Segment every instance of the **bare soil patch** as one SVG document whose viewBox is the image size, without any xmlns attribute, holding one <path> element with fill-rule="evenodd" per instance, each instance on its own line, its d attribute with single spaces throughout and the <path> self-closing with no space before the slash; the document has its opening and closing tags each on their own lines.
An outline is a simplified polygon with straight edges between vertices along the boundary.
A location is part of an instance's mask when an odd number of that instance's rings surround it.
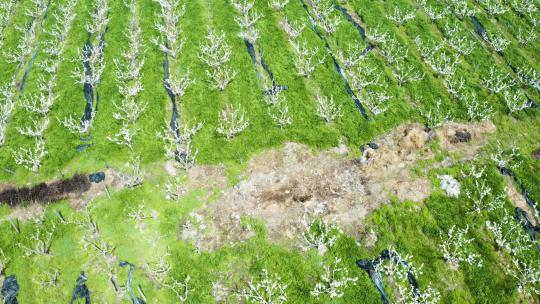
<svg viewBox="0 0 540 304">
<path fill-rule="evenodd" d="M 340 147 L 314 154 L 309 147 L 289 142 L 282 148 L 265 152 L 253 158 L 237 186 L 224 188 L 219 199 L 196 210 L 184 221 L 179 234 L 180 239 L 192 241 L 198 250 L 213 250 L 223 245 L 243 241 L 254 235 L 251 227 L 241 224 L 241 217 L 256 217 L 264 222 L 273 241 L 283 244 L 297 243 L 305 227 L 305 222 L 317 218 L 338 224 L 346 232 L 357 236 L 363 233 L 363 224 L 368 215 L 392 197 L 402 200 L 422 201 L 430 195 L 432 184 L 427 178 L 413 176 L 412 169 L 419 160 L 433 158 L 435 154 L 429 147 L 428 143 L 437 139 L 443 148 L 472 158 L 486 141 L 485 134 L 496 131 L 491 123 L 469 125 L 449 123 L 436 132 L 430 132 L 418 124 L 405 125 L 375 140 L 379 147 L 366 152 L 362 161 L 347 158 L 346 148 Z M 466 140 L 455 140 L 457 131 L 466 133 L 471 136 Z"/>
</svg>

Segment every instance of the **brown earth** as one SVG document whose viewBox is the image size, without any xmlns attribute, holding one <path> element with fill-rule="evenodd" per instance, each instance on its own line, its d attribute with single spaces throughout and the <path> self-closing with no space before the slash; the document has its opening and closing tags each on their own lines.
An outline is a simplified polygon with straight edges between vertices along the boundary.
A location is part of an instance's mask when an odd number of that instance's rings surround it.
<svg viewBox="0 0 540 304">
<path fill-rule="evenodd" d="M 414 176 L 411 171 L 420 159 L 431 159 L 436 155 L 427 144 L 437 139 L 445 150 L 458 153 L 471 160 L 486 141 L 485 134 L 496 131 L 491 123 L 469 125 L 449 123 L 433 134 L 417 124 L 405 125 L 375 140 L 380 148 L 366 152 L 362 161 L 347 158 L 343 145 L 325 152 L 313 153 L 309 147 L 289 142 L 282 148 L 265 152 L 252 159 L 236 186 L 224 188 L 219 199 L 194 211 L 181 227 L 179 238 L 193 242 L 198 250 L 213 250 L 223 245 L 242 241 L 254 235 L 251 227 L 241 225 L 241 217 L 253 217 L 263 220 L 268 230 L 270 238 L 279 243 L 290 244 L 299 240 L 306 223 L 317 217 L 338 224 L 345 231 L 356 236 L 362 235 L 364 221 L 369 214 L 392 197 L 402 200 L 422 201 L 430 195 L 432 184 L 427 178 Z M 470 142 L 454 141 L 456 131 L 470 133 Z M 448 162 L 443 165 L 452 165 Z"/>
</svg>

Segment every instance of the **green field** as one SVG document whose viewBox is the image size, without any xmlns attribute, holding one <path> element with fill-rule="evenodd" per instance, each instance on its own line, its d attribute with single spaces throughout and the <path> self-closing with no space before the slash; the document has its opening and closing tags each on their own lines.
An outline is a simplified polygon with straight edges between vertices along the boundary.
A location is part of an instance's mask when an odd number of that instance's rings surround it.
<svg viewBox="0 0 540 304">
<path fill-rule="evenodd" d="M 540 241 L 540 145 L 540 0 L 340 0 L 2 0 L 0 4 L 0 192 L 103 171 L 108 175 L 105 182 L 93 184 L 89 192 L 53 202 L 23 201 L 14 206 L 0 200 L 0 284 L 14 274 L 19 284 L 18 303 L 69 303 L 81 270 L 94 303 L 154 303 L 380 303 L 384 302 L 369 274 L 355 264 L 359 260 L 374 260 L 386 248 L 399 255 L 376 266 L 390 303 L 540 303 Z M 282 151 L 291 142 L 300 144 L 317 156 L 337 146 L 347 146 L 348 153 L 333 156 L 337 161 L 351 163 L 350 170 L 362 170 L 360 146 L 372 141 L 406 159 L 398 145 L 390 146 L 381 137 L 416 122 L 431 136 L 446 129 L 451 121 L 471 130 L 490 121 L 495 129 L 453 150 L 440 138 L 432 136 L 413 153 L 417 159 L 408 166 L 409 177 L 426 181 L 432 188 L 422 200 L 402 200 L 399 193 L 391 193 L 361 220 L 361 225 L 336 228 L 346 219 L 329 219 L 324 212 L 312 216 L 306 231 L 284 241 L 276 238 L 259 211 L 238 214 L 238 231 L 250 233 L 250 238 L 223 243 L 207 251 L 181 237 L 188 224 L 212 225 L 221 202 L 256 178 L 257 168 L 251 161 L 272 151 Z M 440 179 L 448 174 L 462 189 L 453 198 Z M 324 246 L 302 250 L 307 234 L 319 239 Z M 516 206 L 528 213 L 530 227 L 514 217 Z M 128 284 L 128 267 L 120 267 L 121 260 L 133 264 L 133 281 Z M 404 181 L 380 168 L 380 179 Z M 408 282 L 407 271 L 416 277 L 418 289 Z M 210 172 L 220 172 L 225 182 L 216 182 Z M 315 170 L 325 164 L 305 163 L 301 166 Z M 209 74 L 222 78 L 221 90 Z M 502 168 L 511 169 L 515 177 L 502 174 Z M 328 197 L 348 199 L 337 191 Z M 377 197 L 377 193 L 367 193 L 366 199 Z M 367 176 L 357 183 L 370 184 Z M 520 194 L 526 190 L 528 205 Z M 207 216 L 196 220 L 197 211 Z"/>
</svg>

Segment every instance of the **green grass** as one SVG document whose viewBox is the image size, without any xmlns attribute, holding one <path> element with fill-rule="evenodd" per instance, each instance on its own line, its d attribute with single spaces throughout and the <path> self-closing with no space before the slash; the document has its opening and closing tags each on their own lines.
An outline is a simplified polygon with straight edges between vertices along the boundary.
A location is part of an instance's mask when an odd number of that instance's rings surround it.
<svg viewBox="0 0 540 304">
<path fill-rule="evenodd" d="M 358 236 L 373 229 L 379 238 L 374 247 L 366 247 L 365 239 L 342 235 L 325 256 L 271 243 L 262 220 L 243 218 L 243 224 L 253 226 L 257 234 L 246 242 L 221 247 L 215 251 L 198 253 L 192 244 L 179 240 L 181 225 L 192 211 L 216 199 L 222 189 L 191 191 L 176 203 L 165 200 L 161 192 L 165 180 L 163 146 L 156 134 L 170 121 L 171 105 L 163 84 L 163 55 L 151 41 L 158 33 L 154 26 L 159 17 L 159 5 L 151 0 L 138 0 L 142 33 L 146 48 L 143 75 L 144 90 L 138 98 L 148 106 L 135 125 L 140 131 L 135 138 L 135 152 L 141 154 L 144 168 L 150 177 L 141 188 L 112 192 L 111 198 L 101 197 L 89 203 L 92 218 L 96 221 L 103 239 L 115 246 L 116 263 L 126 260 L 136 265 L 134 286 L 140 285 L 149 302 L 173 303 L 175 295 L 151 280 L 143 268 L 163 255 L 172 268 L 166 280 L 190 278 L 191 290 L 188 303 L 213 303 L 212 284 L 219 281 L 231 291 L 225 303 L 239 303 L 235 293 L 245 288 L 250 278 L 257 278 L 264 268 L 289 284 L 287 291 L 289 303 L 381 303 L 380 297 L 367 274 L 353 263 L 358 259 L 375 258 L 382 250 L 394 246 L 400 253 L 412 255 L 414 265 L 424 265 L 418 279 L 421 289 L 431 285 L 441 293 L 441 303 L 505 303 L 540 302 L 539 297 L 527 297 L 518 292 L 515 281 L 503 271 L 511 257 L 497 248 L 484 222 L 502 218 L 502 211 L 471 214 L 469 201 L 462 195 L 455 199 L 449 198 L 440 190 L 437 174 L 449 174 L 459 179 L 463 187 L 471 187 L 471 181 L 460 176 L 470 163 L 460 162 L 449 168 L 434 168 L 435 159 L 419 163 L 413 174 L 431 179 L 436 190 L 423 202 L 401 202 L 393 200 L 368 216 L 364 227 L 358 227 Z M 316 151 L 345 143 L 351 148 L 351 155 L 358 156 L 357 147 L 405 122 L 426 122 L 417 110 L 433 108 L 438 98 L 455 121 L 467 121 L 466 106 L 448 93 L 440 75 L 436 75 L 422 59 L 414 41 L 415 37 L 443 44 L 446 21 L 478 45 L 470 55 L 462 56 L 455 77 L 463 78 L 469 92 L 475 92 L 480 100 L 488 102 L 496 112 L 492 120 L 498 128 L 475 162 L 487 164 L 487 182 L 497 193 L 504 190 L 504 181 L 487 156 L 496 149 L 497 139 L 506 146 L 513 144 L 520 148 L 520 166 L 514 171 L 533 199 L 540 202 L 540 162 L 532 158 L 531 153 L 540 147 L 540 116 L 537 110 L 526 110 L 511 116 L 507 115 L 501 94 L 490 94 L 481 82 L 492 66 L 516 76 L 503 58 L 490 50 L 474 31 L 473 22 L 453 17 L 433 22 L 419 9 L 415 19 L 399 27 L 385 17 L 396 8 L 413 8 L 418 1 L 408 0 L 368 1 L 337 1 L 359 17 L 361 25 L 368 31 L 378 28 L 388 32 L 409 50 L 408 63 L 425 73 L 424 80 L 399 86 L 392 74 L 392 68 L 376 47 L 367 58 L 388 85 L 387 94 L 392 96 L 389 110 L 380 115 L 363 118 L 346 92 L 344 84 L 329 55 L 310 78 L 298 76 L 293 63 L 294 52 L 280 26 L 284 19 L 307 23 L 300 40 L 325 52 L 324 44 L 311 27 L 301 1 L 291 1 L 284 11 L 275 12 L 263 1 L 256 1 L 255 10 L 265 15 L 256 25 L 261 34 L 256 47 L 274 73 L 277 83 L 288 87 L 285 94 L 294 122 L 283 130 L 273 124 L 263 98 L 263 84 L 257 78 L 254 65 L 239 34 L 240 29 L 234 19 L 238 13 L 228 0 L 186 0 L 187 13 L 180 23 L 187 43 L 172 69 L 184 72 L 189 70 L 194 83 L 178 103 L 188 122 L 204 121 L 204 128 L 193 138 L 200 164 L 225 164 L 230 184 L 237 184 L 251 157 L 290 141 L 306 144 Z M 71 75 L 78 63 L 74 61 L 87 39 L 86 26 L 95 1 L 78 1 L 77 14 L 57 80 L 57 102 L 49 115 L 51 123 L 45 135 L 48 154 L 38 174 L 16 165 L 12 153 L 33 143 L 16 131 L 16 127 L 26 125 L 29 117 L 18 104 L 9 123 L 7 143 L 0 148 L 0 184 L 26 185 L 70 176 L 76 172 L 88 173 L 109 168 L 122 170 L 131 153 L 126 149 L 115 145 L 106 139 L 121 127 L 113 117 L 113 103 L 121 100 L 115 80 L 114 59 L 121 55 L 128 41 L 124 34 L 130 16 L 122 1 L 110 1 L 110 22 L 105 38 L 106 67 L 98 89 L 101 99 L 94 127 L 91 133 L 93 146 L 79 153 L 74 149 L 82 141 L 57 122 L 68 115 L 82 116 L 85 103 L 82 86 L 76 85 Z M 116 299 L 103 268 L 103 261 L 83 245 L 84 230 L 73 223 L 84 219 L 84 214 L 64 201 L 47 206 L 43 221 L 45 227 L 56 226 L 50 255 L 26 257 L 18 244 L 29 245 L 38 225 L 30 221 L 20 223 L 21 233 L 16 233 L 8 219 L 12 209 L 0 204 L 0 248 L 10 259 L 4 274 L 16 274 L 21 286 L 19 303 L 68 302 L 79 271 L 86 271 L 94 303 L 112 303 Z M 490 33 L 498 33 L 512 42 L 504 54 L 509 64 L 516 67 L 528 66 L 540 71 L 539 39 L 521 47 L 515 38 L 519 28 L 531 28 L 530 22 L 513 11 L 493 18 L 481 7 L 468 0 L 480 10 L 476 15 Z M 198 58 L 200 47 L 209 28 L 223 31 L 232 48 L 231 67 L 239 73 L 224 92 L 210 89 L 204 65 Z M 485 261 L 482 268 L 463 265 L 453 271 L 446 262 L 439 249 L 440 239 L 453 225 L 470 227 L 471 247 Z M 359 280 L 346 290 L 343 298 L 317 300 L 309 294 L 323 271 L 320 263 L 330 263 L 336 257 L 342 258 L 345 266 Z M 241 105 L 246 111 L 251 125 L 230 142 L 216 133 L 219 113 L 227 103 Z M 335 53 L 352 45 L 367 46 L 351 23 L 336 11 L 343 21 L 336 33 L 325 38 Z M 27 25 L 30 20 L 24 11 L 32 5 L 30 0 L 20 0 L 11 22 L 5 30 L 3 51 L 16 48 L 20 35 L 14 25 Z M 315 95 L 333 96 L 343 108 L 343 116 L 328 125 L 317 116 Z M 39 78 L 45 75 L 38 66 L 48 58 L 41 48 L 29 74 L 24 95 L 36 93 Z M 38 33 L 39 43 L 47 40 L 54 21 L 51 17 L 67 0 L 51 1 L 49 13 Z M 0 51 L 0 84 L 6 84 L 13 75 L 21 76 L 21 69 L 5 61 L 5 53 Z M 156 211 L 157 220 L 146 220 L 144 230 L 126 215 L 141 204 L 146 212 Z M 38 282 L 45 274 L 58 269 L 58 283 L 50 288 L 42 288 Z M 435 143 L 431 147 L 437 154 L 436 162 L 448 156 L 459 160 L 459 155 L 450 154 Z M 520 257 L 531 263 L 539 263 L 539 253 L 533 250 Z M 119 282 L 125 285 L 128 270 L 115 266 Z M 534 101 L 540 101 L 540 92 L 522 87 Z M 439 9 L 448 6 L 449 1 L 426 1 Z M 392 282 L 385 277 L 387 293 L 393 295 Z M 506 200 L 505 209 L 513 215 L 513 206 Z M 56 212 L 61 212 L 68 221 L 62 224 Z"/>
</svg>

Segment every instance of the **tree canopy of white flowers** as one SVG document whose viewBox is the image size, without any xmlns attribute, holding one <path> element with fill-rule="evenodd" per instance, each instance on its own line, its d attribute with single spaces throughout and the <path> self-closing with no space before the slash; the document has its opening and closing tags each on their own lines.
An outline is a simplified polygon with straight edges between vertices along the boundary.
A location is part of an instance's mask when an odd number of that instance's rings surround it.
<svg viewBox="0 0 540 304">
<path fill-rule="evenodd" d="M 512 216 L 509 215 L 505 209 L 504 215 L 500 221 L 486 221 L 486 228 L 493 234 L 496 246 L 501 250 L 505 250 L 513 256 L 518 255 L 532 248 L 533 244 L 528 234 L 526 234 L 521 223 L 515 220 Z"/>
<path fill-rule="evenodd" d="M 73 70 L 72 76 L 77 84 L 85 86 L 89 86 L 92 92 L 92 99 L 87 101 L 87 106 L 90 110 L 90 115 L 85 114 L 81 122 L 71 115 L 60 121 L 72 134 L 80 134 L 89 133 L 92 129 L 95 116 L 95 111 L 93 107 L 97 104 L 98 96 L 97 91 L 101 78 L 106 66 L 106 62 L 104 56 L 104 51 L 106 44 L 104 38 L 109 21 L 109 11 L 108 0 L 96 0 L 96 6 L 95 11 L 90 14 L 91 20 L 86 26 L 87 33 L 93 38 L 83 47 L 83 51 L 79 53 L 77 60 L 80 64 Z"/>
<path fill-rule="evenodd" d="M 236 295 L 241 299 L 244 299 L 247 303 L 262 304 L 281 304 L 287 302 L 287 297 L 286 290 L 288 285 L 281 282 L 281 278 L 275 273 L 272 277 L 269 273 L 267 269 L 263 269 L 258 281 L 254 282 L 252 279 L 248 283 L 248 288 L 241 291 Z"/>
<path fill-rule="evenodd" d="M 309 2 L 313 10 L 313 15 L 314 15 L 317 26 L 321 28 L 327 35 L 331 35 L 335 32 L 342 21 L 340 17 L 334 7 L 333 1 L 325 0 L 313 0 Z"/>
<path fill-rule="evenodd" d="M 483 102 L 478 100 L 476 93 L 472 92 L 467 94 L 466 94 L 461 97 L 466 107 L 467 111 L 467 117 L 469 121 L 484 121 L 489 120 L 493 116 L 494 112 L 493 108 L 488 102 L 484 100 Z"/>
<path fill-rule="evenodd" d="M 399 62 L 403 62 L 408 57 L 409 53 L 409 49 L 396 39 L 395 35 L 394 37 L 390 37 L 385 40 L 381 47 L 380 51 L 383 56 L 389 64 L 394 65 Z"/>
<path fill-rule="evenodd" d="M 436 75 L 448 76 L 454 74 L 458 66 L 461 62 L 459 55 L 459 53 L 453 54 L 445 48 L 443 43 L 438 43 L 431 41 L 424 42 L 419 36 L 414 39 L 416 46 L 419 51 L 424 62 L 434 71 Z"/>
<path fill-rule="evenodd" d="M 289 4 L 290 0 L 270 0 L 269 3 L 270 7 L 277 11 L 281 11 L 282 10 Z"/>
<path fill-rule="evenodd" d="M 304 23 L 292 22 L 286 17 L 285 17 L 283 21 L 279 22 L 281 27 L 289 37 L 291 40 L 295 41 L 301 34 L 305 28 L 306 27 Z"/>
<path fill-rule="evenodd" d="M 409 273 L 415 276 L 421 275 L 423 266 L 415 267 L 412 262 L 413 256 L 411 255 L 403 255 L 398 252 L 393 246 L 388 249 L 388 259 L 382 259 L 375 263 L 375 270 L 388 276 L 392 276 L 393 277 L 400 282 L 404 282 L 407 281 Z"/>
<path fill-rule="evenodd" d="M 435 289 L 430 285 L 423 289 L 416 289 L 416 291 L 412 285 L 407 288 L 400 285 L 398 287 L 398 291 L 401 296 L 401 300 L 397 303 L 408 304 L 434 304 L 439 303 L 440 299 L 440 292 L 436 289 Z"/>
<path fill-rule="evenodd" d="M 523 67 L 519 67 L 517 70 L 517 74 L 519 78 L 523 84 L 529 86 L 538 90 L 540 90 L 540 73 L 536 71 L 536 70 L 529 66 L 525 66 Z"/>
<path fill-rule="evenodd" d="M 156 21 L 155 27 L 161 35 L 157 38 L 153 38 L 152 41 L 160 50 L 175 59 L 180 53 L 184 46 L 185 40 L 182 36 L 182 30 L 180 26 L 180 22 L 184 15 L 186 8 L 183 0 L 153 0 L 160 5 L 160 21 Z"/>
<path fill-rule="evenodd" d="M 236 75 L 236 71 L 227 66 L 231 59 L 232 51 L 232 47 L 228 44 L 224 33 L 209 29 L 204 43 L 201 47 L 201 51 L 198 58 L 208 67 L 206 74 L 211 83 L 212 87 L 223 91 Z"/>
<path fill-rule="evenodd" d="M 337 240 L 338 240 L 342 233 L 341 229 L 335 224 L 331 224 L 324 220 L 318 219 L 308 222 L 307 218 L 304 216 L 302 223 L 304 227 L 304 231 L 302 235 L 302 239 L 303 243 L 301 247 L 306 251 L 310 249 L 316 249 L 319 255 L 324 255 L 327 251 L 329 249 L 334 246 Z"/>
<path fill-rule="evenodd" d="M 489 71 L 489 73 L 484 79 L 483 77 L 483 82 L 485 86 L 491 93 L 496 94 L 504 91 L 514 86 L 513 80 L 511 78 L 509 74 L 505 74 L 501 72 L 492 66 Z"/>
<path fill-rule="evenodd" d="M 467 0 L 449 0 L 450 7 L 453 12 L 461 19 L 474 15 L 477 11 L 477 9 L 470 4 Z"/>
<path fill-rule="evenodd" d="M 424 12 L 432 22 L 442 19 L 449 15 L 449 11 L 446 7 L 441 9 L 433 7 L 433 6 L 427 4 L 425 0 L 421 0 L 419 1 L 420 7 L 422 7 L 424 11 Z"/>
<path fill-rule="evenodd" d="M 379 45 L 384 44 L 389 37 L 388 33 L 381 30 L 377 27 L 373 28 L 368 31 L 366 31 L 366 36 L 369 41 L 376 45 Z"/>
<path fill-rule="evenodd" d="M 15 27 L 18 32 L 20 32 L 20 40 L 15 49 L 8 50 L 5 54 L 6 60 L 9 63 L 18 65 L 20 67 L 24 67 L 28 58 L 32 55 L 35 49 L 35 43 L 37 39 L 38 31 L 38 22 L 39 21 L 35 20 L 30 23 L 28 27 L 18 25 Z"/>
<path fill-rule="evenodd" d="M 219 125 L 216 130 L 218 134 L 223 135 L 226 139 L 230 141 L 237 135 L 246 129 L 250 124 L 248 119 L 247 119 L 243 110 L 240 106 L 236 107 L 228 103 L 225 108 L 221 111 L 219 119 Z"/>
<path fill-rule="evenodd" d="M 51 255 L 51 247 L 54 236 L 57 228 L 55 223 L 53 222 L 49 224 L 44 223 L 42 220 L 35 220 L 35 229 L 29 238 L 30 244 L 25 244 L 25 242 L 19 242 L 18 245 L 24 252 L 25 256 L 28 257 L 35 255 Z"/>
<path fill-rule="evenodd" d="M 0 87 L 0 146 L 4 144 L 6 139 L 6 133 L 9 121 L 15 104 L 14 99 L 14 93 L 12 89 L 12 83 Z"/>
<path fill-rule="evenodd" d="M 316 98 L 317 106 L 317 116 L 325 120 L 325 122 L 329 123 L 334 121 L 343 115 L 342 109 L 342 105 L 337 104 L 334 100 L 333 96 L 328 97 L 324 96 L 317 92 Z"/>
<path fill-rule="evenodd" d="M 190 127 L 186 124 L 184 124 L 181 130 L 178 123 L 174 124 L 170 124 L 166 127 L 164 127 L 161 133 L 158 133 L 158 137 L 162 138 L 164 145 L 165 157 L 168 159 L 173 160 L 176 166 L 187 171 L 190 168 L 194 165 L 198 154 L 198 150 L 192 150 L 192 137 L 202 128 L 204 124 L 203 122 L 199 122 Z"/>
<path fill-rule="evenodd" d="M 181 281 L 174 279 L 169 283 L 169 282 L 164 283 L 163 285 L 172 292 L 180 303 L 184 303 L 188 300 L 190 292 L 192 291 L 192 288 L 189 283 L 191 279 L 192 278 L 188 275 L 182 280 Z"/>
<path fill-rule="evenodd" d="M 235 20 L 239 26 L 241 30 L 240 37 L 248 41 L 254 45 L 259 38 L 259 31 L 256 27 L 256 22 L 264 16 L 253 9 L 255 2 L 247 0 L 231 0 L 233 5 L 240 14 L 240 16 L 235 17 Z"/>
<path fill-rule="evenodd" d="M 518 146 L 512 145 L 507 149 L 504 148 L 499 140 L 497 140 L 497 146 L 495 151 L 489 155 L 490 159 L 496 164 L 499 169 L 503 169 L 504 168 L 509 169 L 513 169 L 517 167 L 520 163 L 515 159 L 519 156 L 520 152 Z"/>
<path fill-rule="evenodd" d="M 440 297 L 440 293 L 430 285 L 426 288 L 422 289 L 411 286 L 409 279 L 409 275 L 413 275 L 415 277 L 422 275 L 423 264 L 417 267 L 412 263 L 413 256 L 400 254 L 393 246 L 388 249 L 388 255 L 387 259 L 381 259 L 379 258 L 373 261 L 376 273 L 382 273 L 391 277 L 397 286 L 395 295 L 396 299 L 396 303 L 438 303 Z"/>
<path fill-rule="evenodd" d="M 483 263 L 479 254 L 475 253 L 470 249 L 471 245 L 470 244 L 475 240 L 472 238 L 467 238 L 469 228 L 468 224 L 465 228 L 460 228 L 453 225 L 445 236 L 441 232 L 441 242 L 439 246 L 444 258 L 449 264 L 455 268 L 459 267 L 460 264 L 465 263 L 473 266 L 482 267 Z"/>
<path fill-rule="evenodd" d="M 449 120 L 451 116 L 449 112 L 446 110 L 441 109 L 441 105 L 442 101 L 438 99 L 435 104 L 435 108 L 432 108 L 427 111 L 423 110 L 420 107 L 419 110 L 420 114 L 426 119 L 426 124 L 428 128 L 433 129 L 440 127 L 447 121 Z"/>
<path fill-rule="evenodd" d="M 273 107 L 269 108 L 269 113 L 274 123 L 282 129 L 292 124 L 293 123 L 293 119 L 291 114 L 289 113 L 289 109 L 288 105 L 284 102 L 280 102 Z"/>
<path fill-rule="evenodd" d="M 8 0 L 0 3 L 0 48 L 3 44 L 4 36 L 4 32 L 7 26 L 8 26 L 15 11 L 15 8 L 17 4 L 17 0 Z"/>
<path fill-rule="evenodd" d="M 350 285 L 355 283 L 359 278 L 350 276 L 349 271 L 346 266 L 341 266 L 341 258 L 335 256 L 334 262 L 330 265 L 323 265 L 324 272 L 320 277 L 313 290 L 310 292 L 312 296 L 318 299 L 325 297 L 332 299 L 343 297 L 345 289 Z"/>
<path fill-rule="evenodd" d="M 447 22 L 444 27 L 446 42 L 448 45 L 458 53 L 462 55 L 468 55 L 472 53 L 476 47 L 476 43 L 472 38 L 465 34 L 467 32 L 455 24 L 450 24 Z"/>
<path fill-rule="evenodd" d="M 395 7 L 393 13 L 386 16 L 389 20 L 393 21 L 396 25 L 401 26 L 402 26 L 408 22 L 408 21 L 413 20 L 416 16 L 416 10 L 414 9 L 402 9 L 398 7 Z"/>
<path fill-rule="evenodd" d="M 293 63 L 297 71 L 298 75 L 308 78 L 312 75 L 316 68 L 318 66 L 324 63 L 327 56 L 319 54 L 321 53 L 318 47 L 310 48 L 306 41 L 296 40 L 291 38 L 289 41 L 291 45 L 296 56 L 293 60 Z"/>
<path fill-rule="evenodd" d="M 485 8 L 488 13 L 492 16 L 500 15 L 504 14 L 509 11 L 510 7 L 505 3 L 507 1 L 501 0 L 478 0 L 477 2 L 483 7 Z"/>
<path fill-rule="evenodd" d="M 511 90 L 513 91 L 508 90 L 504 92 L 503 99 L 507 109 L 509 115 L 513 115 L 514 113 L 519 112 L 529 107 L 529 100 L 525 93 L 521 89 Z"/>
<path fill-rule="evenodd" d="M 484 170 L 482 170 L 470 178 L 472 183 L 469 187 L 466 188 L 464 192 L 467 199 L 472 202 L 472 208 L 471 212 L 479 213 L 483 211 L 489 212 L 494 211 L 498 209 L 502 209 L 504 205 L 505 195 L 504 193 L 495 194 L 491 186 L 487 183 L 486 178 L 483 174 Z"/>
<path fill-rule="evenodd" d="M 517 283 L 518 292 L 523 293 L 528 293 L 534 295 L 540 295 L 540 288 L 537 286 L 540 282 L 540 265 L 536 262 L 525 262 L 515 258 L 513 258 L 512 263 L 509 267 L 505 268 L 506 273 L 515 279 Z"/>
<path fill-rule="evenodd" d="M 500 35 L 493 35 L 490 37 L 485 37 L 485 39 L 494 51 L 495 51 L 499 53 L 503 53 L 508 47 L 511 43 L 511 42 Z"/>
<path fill-rule="evenodd" d="M 138 9 L 136 0 L 131 0 L 126 3 L 130 12 L 130 17 L 129 26 L 125 33 L 128 43 L 125 49 L 121 54 L 120 58 L 115 58 L 114 62 L 116 67 L 115 73 L 117 85 L 119 92 L 122 96 L 122 100 L 119 104 L 115 102 L 114 106 L 116 110 L 112 117 L 122 124 L 119 131 L 112 136 L 107 137 L 110 141 L 118 145 L 125 145 L 133 152 L 133 140 L 137 131 L 135 124 L 147 106 L 138 100 L 138 95 L 143 89 L 141 70 L 145 63 L 143 41 L 141 37 L 141 29 L 139 23 Z"/>
</svg>

